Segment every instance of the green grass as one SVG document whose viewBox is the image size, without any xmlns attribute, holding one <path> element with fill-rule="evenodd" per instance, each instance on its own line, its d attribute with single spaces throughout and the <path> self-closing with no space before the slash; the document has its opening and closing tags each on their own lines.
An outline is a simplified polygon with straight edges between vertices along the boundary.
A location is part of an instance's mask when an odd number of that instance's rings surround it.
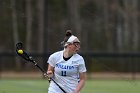
<svg viewBox="0 0 140 93">
<path fill-rule="evenodd" d="M 126 81 L 122 80 L 87 80 L 86 84 L 82 90 L 81 93 L 139 93 L 140 91 L 140 81 L 136 80 L 138 81 L 124 80 Z M 1 79 L 0 82 L 0 93 L 47 93 L 48 83 L 48 81 L 46 80 L 17 80 L 11 79 L 13 80 L 7 79 L 7 80 L 5 79 Z"/>
<path fill-rule="evenodd" d="M 140 81 L 134 81 L 128 80 L 130 81 L 126 80 L 128 81 L 124 80 L 126 81 L 122 80 L 93 80 L 91 81 L 89 80 L 82 91 L 82 93 L 139 93 L 140 91 Z"/>
</svg>

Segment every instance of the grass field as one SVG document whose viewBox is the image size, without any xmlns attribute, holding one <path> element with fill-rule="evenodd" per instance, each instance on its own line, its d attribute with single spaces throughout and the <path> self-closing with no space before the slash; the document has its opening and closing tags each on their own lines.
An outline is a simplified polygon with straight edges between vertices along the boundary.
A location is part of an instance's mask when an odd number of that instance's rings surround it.
<svg viewBox="0 0 140 93">
<path fill-rule="evenodd" d="M 135 81 L 127 80 L 128 81 L 124 80 L 87 80 L 86 84 L 82 91 L 80 92 L 83 93 L 139 93 L 140 91 L 140 80 Z M 20 80 L 10 79 L 0 79 L 0 93 L 47 93 L 48 83 L 48 81 L 46 80 L 41 80 L 37 79 L 31 80 L 24 80 L 18 79 Z"/>
</svg>

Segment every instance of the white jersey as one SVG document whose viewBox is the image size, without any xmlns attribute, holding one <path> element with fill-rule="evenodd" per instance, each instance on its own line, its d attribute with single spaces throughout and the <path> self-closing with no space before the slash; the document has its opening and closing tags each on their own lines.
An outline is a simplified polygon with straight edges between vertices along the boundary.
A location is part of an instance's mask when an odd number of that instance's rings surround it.
<svg viewBox="0 0 140 93">
<path fill-rule="evenodd" d="M 73 92 L 76 88 L 77 85 L 79 81 L 79 73 L 86 72 L 85 62 L 84 61 L 83 57 L 78 54 L 74 54 L 69 60 L 65 61 L 63 58 L 63 51 L 58 51 L 60 52 L 57 52 L 53 54 L 49 57 L 48 62 L 53 68 L 54 66 L 54 76 L 52 77 L 64 90 L 68 93 L 73 93 Z M 48 93 L 63 93 L 53 81 L 51 81 L 48 91 Z"/>
</svg>

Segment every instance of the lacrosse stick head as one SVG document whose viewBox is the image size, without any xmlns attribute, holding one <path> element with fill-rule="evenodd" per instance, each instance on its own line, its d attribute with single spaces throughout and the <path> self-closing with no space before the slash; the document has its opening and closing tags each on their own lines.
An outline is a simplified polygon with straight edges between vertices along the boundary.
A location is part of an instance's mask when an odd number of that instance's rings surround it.
<svg viewBox="0 0 140 93">
<path fill-rule="evenodd" d="M 33 62 L 33 58 L 26 52 L 23 50 L 23 44 L 20 42 L 19 41 L 16 45 L 16 51 L 18 55 L 28 61 Z M 22 50 L 23 52 L 24 53 L 20 53 L 17 51 Z"/>
<path fill-rule="evenodd" d="M 23 44 L 20 42 L 19 41 L 16 45 L 16 50 L 23 49 Z"/>
</svg>

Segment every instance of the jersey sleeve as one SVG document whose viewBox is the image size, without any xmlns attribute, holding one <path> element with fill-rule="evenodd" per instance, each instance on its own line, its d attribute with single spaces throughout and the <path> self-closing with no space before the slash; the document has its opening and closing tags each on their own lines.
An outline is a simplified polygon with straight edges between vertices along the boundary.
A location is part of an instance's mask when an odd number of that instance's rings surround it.
<svg viewBox="0 0 140 93">
<path fill-rule="evenodd" d="M 79 67 L 79 71 L 80 73 L 88 71 L 86 69 L 84 58 L 83 60 L 83 57 L 80 61 L 79 59 L 79 64 L 80 62 Z"/>
<path fill-rule="evenodd" d="M 49 58 L 47 63 L 48 63 L 53 67 L 55 67 L 55 59 L 53 55 L 52 54 Z"/>
</svg>

